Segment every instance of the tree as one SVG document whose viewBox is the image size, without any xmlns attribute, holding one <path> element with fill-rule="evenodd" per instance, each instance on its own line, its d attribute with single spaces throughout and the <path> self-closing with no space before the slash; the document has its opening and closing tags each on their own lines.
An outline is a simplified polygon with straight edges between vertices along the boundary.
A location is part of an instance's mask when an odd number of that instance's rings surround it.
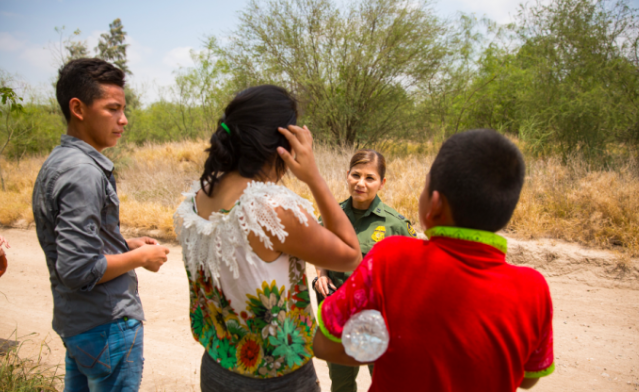
<svg viewBox="0 0 639 392">
<path fill-rule="evenodd" d="M 105 33 L 101 34 L 100 39 L 96 48 L 97 57 L 113 63 L 124 72 L 128 74 L 132 74 L 127 65 L 126 50 L 129 45 L 124 43 L 126 38 L 127 33 L 123 30 L 123 26 L 120 19 L 116 18 L 109 26 L 109 33 Z"/>
<path fill-rule="evenodd" d="M 81 31 L 77 28 L 72 34 L 65 38 L 65 34 L 66 26 L 56 27 L 54 29 L 59 36 L 59 40 L 57 44 L 50 43 L 49 48 L 58 65 L 61 66 L 72 60 L 85 57 L 89 57 L 89 52 L 86 41 L 76 40 L 81 35 Z"/>
<path fill-rule="evenodd" d="M 407 130 L 414 110 L 414 98 L 418 91 L 417 86 L 435 75 L 445 51 L 440 38 L 446 30 L 423 1 L 412 2 L 400 0 L 357 0 L 340 8 L 334 0 L 287 0 L 261 1 L 253 0 L 240 18 L 241 22 L 226 53 L 238 89 L 259 83 L 272 82 L 286 87 L 297 96 L 304 122 L 327 140 L 349 145 L 365 145 Z"/>
<path fill-rule="evenodd" d="M 20 102 L 24 99 L 18 96 L 12 88 L 4 86 L 0 88 L 1 99 L 3 107 L 2 112 L 4 119 L 4 137 L 0 141 L 0 158 L 9 144 L 15 138 L 20 137 L 27 133 L 30 129 L 16 129 L 10 122 L 11 116 L 24 110 Z M 4 177 L 0 166 L 0 184 L 3 191 L 5 191 Z"/>
<path fill-rule="evenodd" d="M 542 153 L 558 150 L 565 154 L 579 152 L 594 162 L 605 157 L 608 144 L 622 142 L 639 143 L 639 64 L 637 60 L 637 43 L 639 39 L 639 14 L 623 1 L 613 3 L 603 0 L 553 0 L 548 3 L 536 3 L 529 7 L 522 5 L 515 22 L 507 27 L 513 41 L 498 45 L 490 45 L 484 49 L 474 75 L 460 98 L 449 106 L 461 129 L 484 127 L 495 128 L 518 135 L 533 152 Z"/>
</svg>

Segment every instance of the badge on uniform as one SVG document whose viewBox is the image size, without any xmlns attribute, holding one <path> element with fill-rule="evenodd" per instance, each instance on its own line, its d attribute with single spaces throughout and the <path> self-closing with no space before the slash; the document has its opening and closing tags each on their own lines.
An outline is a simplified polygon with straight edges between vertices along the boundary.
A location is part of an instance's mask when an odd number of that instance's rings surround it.
<svg viewBox="0 0 639 392">
<path fill-rule="evenodd" d="M 407 228 L 408 231 L 411 236 L 416 237 L 416 232 L 410 223 L 411 222 L 406 222 Z"/>
<path fill-rule="evenodd" d="M 386 231 L 384 226 L 378 226 L 374 231 L 371 237 L 375 242 L 378 242 L 384 239 L 385 237 L 385 233 Z"/>
</svg>

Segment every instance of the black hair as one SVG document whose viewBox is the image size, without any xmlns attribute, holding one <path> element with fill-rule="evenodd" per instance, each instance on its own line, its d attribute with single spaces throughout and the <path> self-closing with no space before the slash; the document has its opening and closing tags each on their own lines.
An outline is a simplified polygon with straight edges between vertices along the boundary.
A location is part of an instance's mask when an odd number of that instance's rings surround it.
<svg viewBox="0 0 639 392">
<path fill-rule="evenodd" d="M 429 194 L 436 190 L 448 200 L 456 226 L 494 232 L 504 228 L 512 216 L 519 199 L 525 176 L 525 165 L 523 157 L 518 148 L 508 139 L 494 130 L 486 129 L 476 129 L 454 135 L 444 142 L 430 170 Z"/>
<path fill-rule="evenodd" d="M 57 100 L 68 123 L 71 116 L 69 103 L 72 98 L 77 98 L 87 105 L 91 105 L 95 99 L 100 98 L 103 93 L 101 86 L 103 84 L 112 84 L 123 88 L 125 83 L 125 76 L 124 72 L 112 64 L 100 59 L 94 58 L 82 58 L 69 61 L 59 71 L 59 77 L 56 86 L 56 94 Z"/>
<path fill-rule="evenodd" d="M 223 117 L 218 121 L 218 126 L 210 140 L 211 147 L 206 150 L 209 154 L 204 167 L 204 171 L 200 179 L 202 188 L 208 196 L 212 196 L 214 187 L 222 174 L 237 170 L 241 176 L 248 178 L 255 178 L 259 175 L 263 175 L 262 170 L 267 164 L 273 166 L 279 178 L 286 172 L 286 165 L 277 152 L 277 147 L 283 147 L 290 151 L 290 146 L 287 139 L 278 131 L 278 127 L 285 127 L 296 124 L 297 114 L 297 105 L 295 99 L 283 88 L 272 85 L 262 85 L 249 88 L 237 94 L 225 109 Z M 221 124 L 223 123 L 229 128 L 228 132 Z"/>
</svg>

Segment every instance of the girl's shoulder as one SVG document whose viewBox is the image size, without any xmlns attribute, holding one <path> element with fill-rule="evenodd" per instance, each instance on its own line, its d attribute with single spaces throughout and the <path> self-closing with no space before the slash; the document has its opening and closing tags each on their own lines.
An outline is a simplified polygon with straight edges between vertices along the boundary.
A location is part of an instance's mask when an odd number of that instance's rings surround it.
<svg viewBox="0 0 639 392">
<path fill-rule="evenodd" d="M 216 279 L 219 275 L 219 269 L 222 262 L 230 268 L 236 279 L 238 275 L 237 261 L 235 250 L 242 247 L 250 265 L 260 261 L 253 252 L 248 241 L 248 234 L 256 235 L 268 250 L 274 247 L 269 234 L 283 243 L 288 234 L 278 215 L 278 209 L 290 210 L 302 225 L 307 225 L 309 217 L 314 220 L 314 208 L 310 202 L 281 185 L 252 181 L 247 187 L 232 210 L 227 213 L 213 213 L 207 220 L 197 214 L 195 206 L 195 195 L 200 189 L 199 183 L 194 183 L 190 191 L 183 194 L 185 198 L 174 214 L 174 229 L 183 248 L 185 262 L 190 273 L 195 276 L 198 268 L 203 267 L 207 276 Z"/>
</svg>

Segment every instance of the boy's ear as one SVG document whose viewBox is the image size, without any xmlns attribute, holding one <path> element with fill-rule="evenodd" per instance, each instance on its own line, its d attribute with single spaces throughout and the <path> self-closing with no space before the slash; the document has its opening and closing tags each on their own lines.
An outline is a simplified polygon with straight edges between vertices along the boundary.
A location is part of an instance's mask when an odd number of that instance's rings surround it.
<svg viewBox="0 0 639 392">
<path fill-rule="evenodd" d="M 69 106 L 71 117 L 75 117 L 77 119 L 81 121 L 83 121 L 84 113 L 85 109 L 84 105 L 80 99 L 76 98 L 72 98 L 69 102 Z"/>
<path fill-rule="evenodd" d="M 445 196 L 438 191 L 434 190 L 431 196 L 431 206 L 426 218 L 429 223 L 430 223 L 430 227 L 441 226 L 454 226 L 455 223 L 452 217 L 452 212 L 450 208 L 448 201 Z"/>
<path fill-rule="evenodd" d="M 427 214 L 426 219 L 431 222 L 436 223 L 440 219 L 442 212 L 442 207 L 443 207 L 441 195 L 437 190 L 432 192 L 430 199 L 431 199 L 430 208 Z"/>
</svg>

